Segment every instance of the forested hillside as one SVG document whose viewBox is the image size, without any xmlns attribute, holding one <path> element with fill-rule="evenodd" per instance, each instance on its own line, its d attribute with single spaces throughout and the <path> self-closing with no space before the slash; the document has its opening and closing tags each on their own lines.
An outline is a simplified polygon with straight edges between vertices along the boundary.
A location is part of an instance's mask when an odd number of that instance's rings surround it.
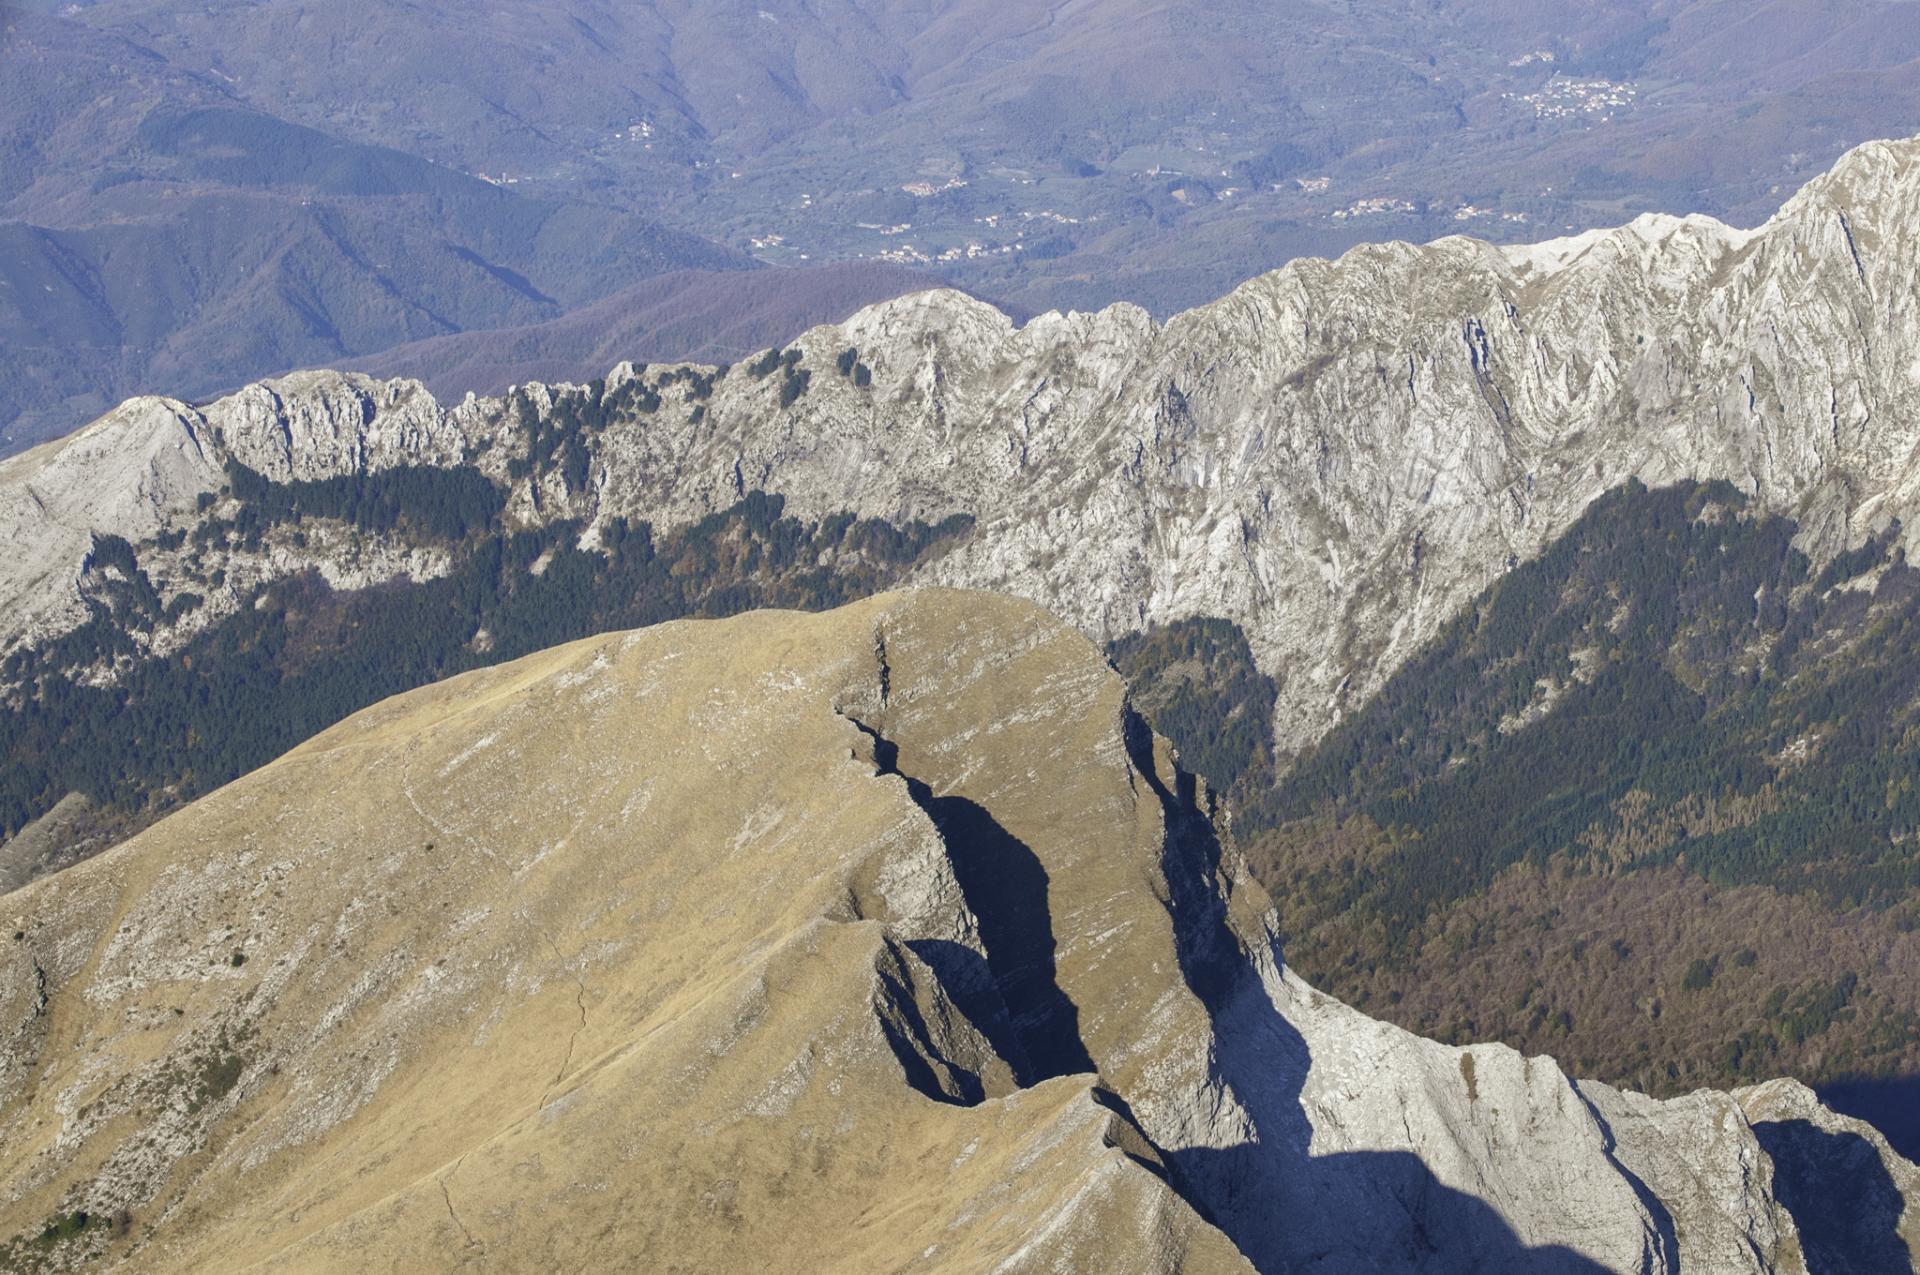
<svg viewBox="0 0 1920 1275">
<path fill-rule="evenodd" d="M 1920 579 L 1886 533 L 1816 571 L 1793 546 L 1793 522 L 1751 513 L 1724 484 L 1652 490 L 1633 484 L 1606 497 L 1544 555 L 1507 576 L 1300 763 L 1270 783 L 1231 703 L 1199 713 L 1162 695 L 1143 701 L 1158 724 L 1231 788 L 1238 835 L 1283 912 L 1290 960 L 1327 990 L 1421 1032 L 1456 1040 L 1501 1039 L 1602 1075 L 1668 1091 L 1790 1072 L 1814 1080 L 1911 1071 L 1920 1059 Z M 1190 658 L 1162 635 L 1159 683 Z"/>
<path fill-rule="evenodd" d="M 690 616 L 721 616 L 764 607 L 823 609 L 883 589 L 967 532 L 967 519 L 900 526 L 842 515 L 811 523 L 784 516 L 782 499 L 751 493 L 735 507 L 656 539 L 649 525 L 616 520 L 583 549 L 579 524 L 560 520 L 533 531 L 506 531 L 499 520 L 502 493 L 474 469 L 403 469 L 349 479 L 279 485 L 235 466 L 232 515 L 201 525 L 199 540 L 257 544 L 265 532 L 344 520 L 365 531 L 406 536 L 450 552 L 452 568 L 441 578 L 337 592 L 311 571 L 255 589 L 246 604 L 167 656 L 133 659 L 146 633 L 167 615 L 139 563 L 139 547 L 102 536 L 87 569 L 99 586 L 92 621 L 61 640 L 9 658 L 6 678 L 24 689 L 0 713 L 0 835 L 9 836 L 76 792 L 122 829 L 143 823 L 268 761 L 361 707 L 403 690 L 588 635 Z M 189 591 L 168 604 L 178 618 L 198 603 Z M 100 675 L 119 658 L 123 673 L 110 683 Z"/>
</svg>

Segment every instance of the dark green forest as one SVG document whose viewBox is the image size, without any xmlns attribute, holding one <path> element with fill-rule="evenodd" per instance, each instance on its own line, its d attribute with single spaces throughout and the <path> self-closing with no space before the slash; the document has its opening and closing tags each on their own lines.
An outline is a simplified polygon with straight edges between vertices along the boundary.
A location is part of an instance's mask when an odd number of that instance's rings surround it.
<svg viewBox="0 0 1920 1275">
<path fill-rule="evenodd" d="M 1888 907 L 1920 894 L 1920 857 L 1896 849 L 1920 831 L 1920 731 L 1920 576 L 1889 548 L 1897 529 L 1814 572 L 1791 542 L 1797 528 L 1785 518 L 1745 516 L 1739 495 L 1725 486 L 1647 490 L 1636 485 L 1609 494 L 1543 556 L 1506 577 L 1246 812 L 1249 827 L 1268 830 L 1315 816 L 1363 816 L 1392 836 L 1396 849 L 1348 883 L 1348 905 L 1374 910 L 1410 935 L 1433 907 L 1482 889 L 1512 865 L 1602 855 L 1604 844 L 1668 813 L 1710 802 L 1734 814 L 1636 849 L 1637 865 L 1681 864 L 1716 885 L 1765 884 L 1815 892 L 1834 907 Z M 1526 726 L 1515 725 L 1529 705 L 1551 693 L 1551 709 Z M 1873 589 L 1843 586 L 1884 566 Z M 1631 816 L 1618 806 L 1637 793 Z"/>
<path fill-rule="evenodd" d="M 1564 537 L 1498 582 L 1313 751 L 1275 776 L 1245 706 L 1271 706 L 1272 686 L 1250 666 L 1221 655 L 1245 644 L 1221 621 L 1190 623 L 1123 640 L 1111 649 L 1150 719 L 1180 747 L 1183 761 L 1229 793 L 1236 835 L 1281 910 L 1290 961 L 1326 990 L 1422 1033 L 1459 1041 L 1494 1038 L 1560 1057 L 1584 1072 L 1664 1091 L 1791 1072 L 1811 1080 L 1911 1072 L 1920 1060 L 1920 577 L 1895 547 L 1897 527 L 1817 568 L 1794 547 L 1795 523 L 1749 511 L 1737 491 L 1720 483 L 1650 490 L 1633 483 L 1600 499 Z"/>
<path fill-rule="evenodd" d="M 458 567 L 444 579 L 336 593 L 313 573 L 278 581 L 246 597 L 241 608 L 166 658 L 132 660 L 112 687 L 88 685 L 85 670 L 138 650 L 136 635 L 150 630 L 165 614 L 131 544 L 102 536 L 87 569 L 104 581 L 89 624 L 35 651 L 11 656 L 5 672 L 26 690 L 0 711 L 0 831 L 9 836 L 71 791 L 117 811 L 157 813 L 255 768 L 358 709 L 401 691 L 580 637 L 690 616 L 722 616 L 762 607 L 825 609 L 885 588 L 971 530 L 968 517 L 900 526 L 843 514 L 812 523 L 785 516 L 782 497 L 751 493 L 736 506 L 661 537 L 647 524 L 617 520 L 602 529 L 599 548 L 579 549 L 580 524 L 558 521 L 537 531 L 499 532 L 500 493 L 476 470 L 408 471 L 323 483 L 276 484 L 236 469 L 232 492 L 242 502 L 237 516 L 202 525 L 205 536 L 255 541 L 266 526 L 317 517 L 346 519 L 373 530 L 404 528 L 458 545 Z"/>
<path fill-rule="evenodd" d="M 1242 793 L 1271 782 L 1275 685 L 1258 670 L 1244 633 L 1232 622 L 1211 617 L 1180 621 L 1116 639 L 1107 646 L 1108 659 L 1127 681 L 1134 704 L 1159 733 L 1176 743 L 1182 767 L 1205 778 L 1218 793 Z"/>
</svg>

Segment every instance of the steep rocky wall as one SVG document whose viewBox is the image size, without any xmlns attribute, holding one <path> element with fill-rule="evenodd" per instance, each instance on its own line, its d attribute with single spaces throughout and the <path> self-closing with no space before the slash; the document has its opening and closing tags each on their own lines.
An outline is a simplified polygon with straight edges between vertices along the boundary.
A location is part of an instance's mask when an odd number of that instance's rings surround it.
<svg viewBox="0 0 1920 1275">
<path fill-rule="evenodd" d="M 269 383 L 201 409 L 148 399 L 0 470 L 0 588 L 9 645 L 83 618 L 71 585 L 88 526 L 135 538 L 187 520 L 231 455 L 270 476 L 311 477 L 399 463 L 472 463 L 514 488 L 508 516 L 523 521 L 641 517 L 665 526 L 694 520 L 756 489 L 784 493 L 795 513 L 979 519 L 972 543 L 931 569 L 930 579 L 1040 599 L 1098 638 L 1202 613 L 1236 620 L 1281 688 L 1274 718 L 1282 747 L 1305 746 L 1378 685 L 1477 590 L 1564 530 L 1597 495 L 1623 482 L 1721 478 L 1802 521 L 1807 549 L 1822 555 L 1912 513 L 1920 498 L 1920 335 L 1909 299 L 1920 267 L 1920 141 L 1860 147 L 1753 232 L 1700 218 L 1645 217 L 1619 230 L 1506 250 L 1466 239 L 1360 247 L 1338 261 L 1296 261 L 1160 328 L 1136 308 L 1037 318 L 1023 327 L 955 292 L 928 292 L 884 303 L 800 339 L 797 369 L 735 367 L 705 388 L 622 364 L 604 386 L 639 385 L 661 399 L 583 435 L 582 483 L 555 469 L 521 471 L 534 419 L 553 423 L 580 394 L 552 386 L 441 408 L 414 384 L 313 373 Z M 282 546 L 271 571 L 329 562 Z"/>
</svg>

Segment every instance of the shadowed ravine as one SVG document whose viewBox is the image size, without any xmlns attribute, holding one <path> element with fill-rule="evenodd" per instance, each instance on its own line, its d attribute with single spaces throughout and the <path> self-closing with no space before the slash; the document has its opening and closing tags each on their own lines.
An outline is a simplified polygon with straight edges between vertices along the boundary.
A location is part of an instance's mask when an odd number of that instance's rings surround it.
<svg viewBox="0 0 1920 1275">
<path fill-rule="evenodd" d="M 1858 1134 L 1828 1132 L 1803 1119 L 1755 1124 L 1755 1133 L 1774 1165 L 1774 1189 L 1777 1197 L 1796 1222 L 1809 1270 L 1817 1275 L 1911 1275 L 1914 1269 L 1908 1249 L 1897 1230 L 1905 1204 L 1873 1146 Z"/>
<path fill-rule="evenodd" d="M 1157 1148 L 1176 1188 L 1205 1218 L 1222 1228 L 1263 1275 L 1285 1271 L 1345 1269 L 1356 1257 L 1372 1268 L 1453 1271 L 1601 1272 L 1606 1268 L 1567 1248 L 1529 1248 L 1491 1205 L 1444 1185 L 1412 1153 L 1374 1152 L 1311 1156 L 1312 1128 L 1299 1100 L 1312 1061 L 1305 1040 L 1273 1005 L 1254 963 L 1227 923 L 1227 898 L 1220 880 L 1221 847 L 1191 774 L 1178 772 L 1171 792 L 1155 774 L 1150 728 L 1130 710 L 1125 723 L 1133 768 L 1162 806 L 1168 834 L 1163 862 L 1183 979 L 1212 1015 L 1219 1040 L 1214 1066 L 1253 1121 L 1252 1137 L 1232 1148 Z M 1038 857 L 979 804 L 958 796 L 936 797 L 927 783 L 900 770 L 898 746 L 869 724 L 851 719 L 871 739 L 879 772 L 901 778 L 940 834 L 986 950 L 987 986 L 965 964 L 979 957 L 953 943 L 913 944 L 975 1025 L 1014 1063 L 1020 1084 L 1099 1070 L 1079 1033 L 1079 1011 L 1056 982 L 1047 874 Z M 1343 1245 L 1319 1253 L 1299 1243 L 1300 1221 L 1310 1200 L 1348 1197 L 1373 1220 L 1364 1232 L 1342 1225 Z M 1657 1200 L 1649 1200 L 1657 1225 L 1649 1241 L 1672 1255 L 1673 1223 Z M 911 1073 L 925 1068 L 911 1050 L 896 1047 Z M 927 1075 L 915 1087 L 950 1102 Z M 1132 1122 L 1131 1108 L 1116 1094 L 1108 1104 Z"/>
<path fill-rule="evenodd" d="M 984 807 L 962 796 L 936 796 L 928 784 L 898 769 L 898 746 L 868 724 L 850 718 L 871 740 L 880 772 L 903 779 L 914 802 L 930 819 L 946 845 L 955 877 L 978 926 L 994 998 L 982 996 L 981 979 L 962 968 L 978 956 L 957 944 L 921 940 L 912 947 L 946 982 L 953 998 L 1012 1063 L 1021 1085 L 1097 1070 L 1079 1033 L 1079 1011 L 1057 983 L 1048 876 L 1033 850 L 1011 834 Z"/>
<path fill-rule="evenodd" d="M 1437 1271 L 1497 1271 L 1600 1272 L 1606 1268 L 1567 1248 L 1528 1248 L 1492 1206 L 1440 1183 L 1411 1152 L 1365 1152 L 1315 1156 L 1309 1151 L 1313 1130 L 1299 1099 L 1313 1059 L 1302 1035 L 1276 1010 L 1255 965 L 1227 923 L 1227 897 L 1219 882 L 1221 848 L 1191 776 L 1181 772 L 1171 793 L 1154 774 L 1151 734 L 1143 720 L 1129 712 L 1126 739 L 1136 770 L 1161 802 L 1169 831 L 1164 862 L 1183 978 L 1210 1012 L 1218 1038 L 1213 1065 L 1251 1118 L 1253 1137 L 1236 1147 L 1170 1149 L 1165 1152 L 1189 1199 L 1228 1234 L 1263 1275 L 1285 1271 L 1350 1269 L 1356 1258 L 1368 1268 Z M 1345 1246 L 1317 1252 L 1299 1242 L 1302 1222 L 1313 1214 L 1297 1205 L 1316 1199 L 1348 1198 L 1366 1226 L 1338 1225 Z"/>
</svg>

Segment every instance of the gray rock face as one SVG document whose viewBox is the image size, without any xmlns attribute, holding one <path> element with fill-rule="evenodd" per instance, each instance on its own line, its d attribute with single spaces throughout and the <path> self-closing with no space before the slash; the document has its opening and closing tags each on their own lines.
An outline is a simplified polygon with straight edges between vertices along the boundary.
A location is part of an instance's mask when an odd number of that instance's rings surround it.
<svg viewBox="0 0 1920 1275">
<path fill-rule="evenodd" d="M 76 584 L 96 531 L 110 532 L 137 542 L 192 514 L 197 494 L 217 487 L 220 469 L 203 444 L 202 421 L 184 404 L 153 398 L 134 399 L 65 440 L 37 448 L 0 463 L 0 615 L 5 615 L 6 645 L 74 628 L 88 616 Z"/>
<path fill-rule="evenodd" d="M 1299 260 L 1159 328 L 1137 308 L 1041 317 L 1022 327 L 956 292 L 927 292 L 879 305 L 801 338 L 805 392 L 782 395 L 785 373 L 733 368 L 701 399 L 687 383 L 623 365 L 607 384 L 645 377 L 664 400 L 589 435 L 589 483 L 570 494 L 558 472 L 514 479 L 514 519 L 644 517 L 662 526 L 690 521 L 757 489 L 784 494 L 795 513 L 978 518 L 972 542 L 928 569 L 934 580 L 1039 598 L 1097 637 L 1198 613 L 1235 619 L 1280 687 L 1276 731 L 1283 746 L 1305 746 L 1375 688 L 1474 593 L 1565 529 L 1596 496 L 1621 482 L 1719 478 L 1802 521 L 1806 549 L 1818 556 L 1912 514 L 1920 499 L 1920 324 L 1910 303 L 1920 262 L 1920 140 L 1864 145 L 1753 232 L 1698 218 L 1643 217 L 1626 228 L 1519 249 L 1461 239 L 1361 247 L 1336 262 Z M 145 399 L 0 470 L 0 607 L 8 646 L 76 622 L 76 569 L 90 528 L 137 537 L 193 517 L 184 501 L 214 488 L 229 454 L 273 477 L 311 477 L 465 458 L 503 481 L 528 444 L 522 414 L 550 414 L 555 390 L 528 386 L 521 401 L 472 399 L 443 409 L 415 384 L 308 373 L 255 387 L 203 409 Z M 312 565 L 343 581 L 435 567 L 431 554 L 339 536 L 323 551 L 274 542 L 227 574 L 241 581 Z M 851 348 L 871 379 L 837 373 L 836 356 Z"/>
<path fill-rule="evenodd" d="M 253 385 L 217 403 L 208 413 L 218 439 L 230 456 L 271 480 L 289 482 L 376 471 L 402 464 L 456 465 L 462 461 L 469 441 L 459 424 L 447 418 L 433 397 L 412 381 L 376 382 L 363 377 L 320 372 L 295 374 L 280 380 Z"/>
</svg>

